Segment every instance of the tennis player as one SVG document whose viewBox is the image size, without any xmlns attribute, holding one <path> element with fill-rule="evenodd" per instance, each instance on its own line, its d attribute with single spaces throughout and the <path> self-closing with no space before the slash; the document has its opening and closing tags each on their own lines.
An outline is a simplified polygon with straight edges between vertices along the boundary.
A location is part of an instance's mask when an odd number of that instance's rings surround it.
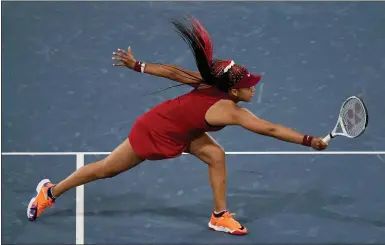
<svg viewBox="0 0 385 245">
<path fill-rule="evenodd" d="M 284 141 L 310 147 L 316 150 L 323 150 L 327 148 L 321 137 L 315 137 L 297 132 L 281 125 L 272 123 L 259 118 L 245 108 L 240 107 L 237 103 L 241 101 L 248 102 L 252 99 L 255 91 L 255 86 L 261 79 L 260 75 L 250 73 L 247 69 L 231 60 L 221 60 L 213 59 L 213 46 L 209 34 L 197 19 L 191 18 L 180 21 L 171 21 L 179 34 L 189 45 L 194 55 L 199 72 L 190 71 L 174 65 L 147 63 L 135 60 L 130 47 L 127 51 L 120 49 L 113 53 L 113 60 L 119 62 L 114 66 L 122 66 L 127 67 L 135 71 L 169 79 L 192 86 L 192 90 L 186 94 L 159 104 L 137 119 L 127 139 L 114 149 L 112 153 L 102 160 L 88 164 L 78 169 L 65 179 L 55 185 L 48 179 L 41 180 L 36 189 L 37 194 L 29 203 L 27 213 L 29 220 L 36 220 L 47 207 L 52 207 L 56 199 L 68 190 L 93 181 L 113 177 L 134 167 L 146 160 L 157 160 L 174 158 L 180 156 L 184 152 L 194 155 L 208 166 L 209 179 L 213 195 L 214 206 L 208 225 L 211 229 L 237 235 L 247 234 L 247 229 L 237 221 L 229 211 L 226 205 L 226 174 L 225 153 L 222 147 L 207 133 L 220 130 L 227 126 L 239 126 L 254 133 L 275 138 Z"/>
</svg>

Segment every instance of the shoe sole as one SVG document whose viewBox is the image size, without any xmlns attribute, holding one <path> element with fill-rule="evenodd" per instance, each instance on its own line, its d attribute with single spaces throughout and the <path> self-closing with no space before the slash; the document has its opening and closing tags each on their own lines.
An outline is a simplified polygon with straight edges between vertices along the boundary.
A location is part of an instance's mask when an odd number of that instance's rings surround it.
<svg viewBox="0 0 385 245">
<path fill-rule="evenodd" d="M 234 235 L 245 235 L 248 233 L 238 231 L 237 230 L 233 231 L 232 231 L 229 229 L 225 227 L 221 226 L 218 226 L 212 225 L 209 221 L 208 226 L 209 228 L 215 231 L 218 231 L 228 233 Z"/>
<path fill-rule="evenodd" d="M 36 192 L 37 192 L 36 196 L 31 199 L 28 205 L 27 210 L 27 216 L 30 221 L 32 221 L 36 219 L 36 216 L 35 218 L 31 217 L 30 218 L 30 213 L 31 207 L 35 201 L 38 195 L 45 184 L 51 182 L 49 179 L 44 179 L 40 181 L 36 188 Z"/>
</svg>

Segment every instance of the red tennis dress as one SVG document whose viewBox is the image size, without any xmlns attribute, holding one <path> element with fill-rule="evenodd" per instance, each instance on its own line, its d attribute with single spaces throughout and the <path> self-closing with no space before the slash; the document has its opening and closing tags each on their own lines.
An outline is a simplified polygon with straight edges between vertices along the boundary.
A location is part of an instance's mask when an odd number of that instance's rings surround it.
<svg viewBox="0 0 385 245">
<path fill-rule="evenodd" d="M 202 89 L 194 89 L 188 93 L 171 100 L 168 100 L 156 106 L 149 111 L 138 118 L 133 127 L 128 137 L 134 150 L 141 158 L 149 160 L 159 160 L 163 159 L 174 158 L 182 154 L 188 147 L 191 141 L 206 132 L 217 131 L 224 127 L 215 127 L 208 124 L 205 119 L 205 115 L 208 109 L 217 102 L 222 99 L 229 99 L 228 95 L 214 87 Z"/>
</svg>

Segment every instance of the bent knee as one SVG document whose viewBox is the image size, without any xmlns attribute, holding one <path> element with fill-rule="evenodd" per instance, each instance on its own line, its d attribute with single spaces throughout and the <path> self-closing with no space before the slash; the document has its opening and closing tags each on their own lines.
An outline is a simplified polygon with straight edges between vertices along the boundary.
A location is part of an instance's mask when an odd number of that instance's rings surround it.
<svg viewBox="0 0 385 245">
<path fill-rule="evenodd" d="M 225 152 L 223 148 L 219 146 L 216 146 L 216 147 L 210 150 L 208 157 L 207 163 L 214 166 L 223 166 L 225 163 Z"/>
</svg>

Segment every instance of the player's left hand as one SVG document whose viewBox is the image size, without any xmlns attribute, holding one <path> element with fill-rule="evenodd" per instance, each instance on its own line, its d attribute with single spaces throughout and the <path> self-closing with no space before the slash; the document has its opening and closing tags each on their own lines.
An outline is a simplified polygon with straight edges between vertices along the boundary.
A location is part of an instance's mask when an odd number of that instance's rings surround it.
<svg viewBox="0 0 385 245">
<path fill-rule="evenodd" d="M 130 47 L 129 47 L 126 52 L 124 49 L 117 49 L 117 51 L 113 52 L 114 57 L 112 57 L 112 60 L 120 61 L 119 62 L 118 64 L 113 64 L 113 66 L 125 66 L 131 69 L 133 69 L 135 65 L 136 61 L 134 57 Z"/>
<path fill-rule="evenodd" d="M 315 150 L 320 150 L 318 151 L 325 150 L 328 146 L 328 144 L 324 142 L 323 141 L 321 137 L 314 137 L 311 142 L 311 147 Z"/>
</svg>

